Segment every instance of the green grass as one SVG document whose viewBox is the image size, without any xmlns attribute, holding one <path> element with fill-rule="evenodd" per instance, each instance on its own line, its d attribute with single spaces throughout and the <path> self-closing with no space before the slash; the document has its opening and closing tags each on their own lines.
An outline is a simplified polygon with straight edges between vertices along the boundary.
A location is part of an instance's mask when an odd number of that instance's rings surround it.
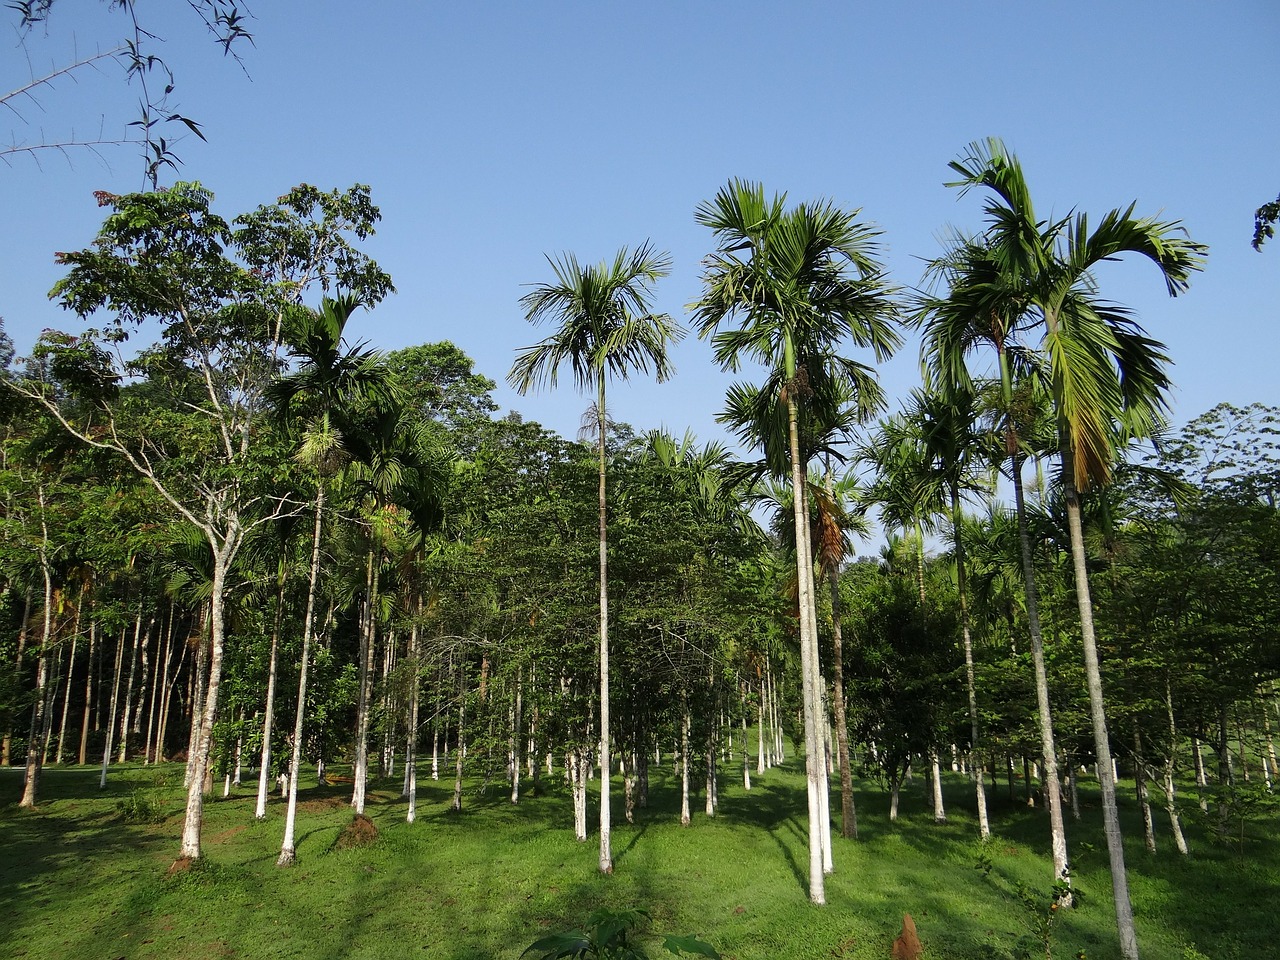
<svg viewBox="0 0 1280 960">
<path fill-rule="evenodd" d="M 826 908 L 807 904 L 803 782 L 795 760 L 754 780 L 752 792 L 726 782 L 719 817 L 678 826 L 675 786 L 656 768 L 650 805 L 631 826 L 615 815 L 615 875 L 603 878 L 596 870 L 597 840 L 573 841 L 567 792 L 557 780 L 513 808 L 497 786 L 485 796 L 473 784 L 460 816 L 447 812 L 452 782 L 421 782 L 418 823 L 406 824 L 397 781 L 376 783 L 368 809 L 381 834 L 370 848 L 338 850 L 335 841 L 350 818 L 348 786 L 310 787 L 301 791 L 296 867 L 276 868 L 285 807 L 273 798 L 265 823 L 253 821 L 253 785 L 206 805 L 203 862 L 188 874 L 165 875 L 177 852 L 182 810 L 181 768 L 114 767 L 108 789 L 98 792 L 96 769 L 46 769 L 38 811 L 20 811 L 21 769 L 0 773 L 0 957 L 61 958 L 434 958 L 445 960 L 516 957 L 534 938 L 579 923 L 595 907 L 645 906 L 653 913 L 652 931 L 700 935 L 729 958 L 886 958 L 905 910 L 913 914 L 929 960 L 1010 960 L 1045 957 L 1027 897 L 1047 911 L 1050 898 L 1047 824 L 1042 813 L 995 792 L 988 874 L 982 872 L 968 783 L 956 775 L 947 785 L 949 823 L 935 826 L 919 782 L 905 792 L 898 824 L 887 822 L 888 797 L 872 783 L 858 785 L 860 840 L 835 839 L 836 874 L 828 878 Z M 1274 825 L 1248 824 L 1243 842 L 1219 843 L 1197 825 L 1191 827 L 1192 857 L 1180 858 L 1165 834 L 1159 856 L 1145 853 L 1135 809 L 1122 809 L 1140 944 L 1147 960 L 1209 960 L 1244 960 L 1274 955 L 1278 926 L 1274 900 L 1280 887 L 1280 833 Z M 1085 790 L 1084 820 L 1067 824 L 1082 907 L 1061 914 L 1052 936 L 1054 958 L 1117 958 L 1109 879 L 1096 796 Z M 157 824 L 126 819 L 120 805 L 160 807 Z"/>
</svg>

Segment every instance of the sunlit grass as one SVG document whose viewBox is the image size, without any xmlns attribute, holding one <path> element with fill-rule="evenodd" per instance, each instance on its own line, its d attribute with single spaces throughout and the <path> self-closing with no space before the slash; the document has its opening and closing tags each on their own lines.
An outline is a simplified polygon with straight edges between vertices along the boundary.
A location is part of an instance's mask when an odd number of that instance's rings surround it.
<svg viewBox="0 0 1280 960">
<path fill-rule="evenodd" d="M 577 924 L 595 907 L 646 906 L 654 931 L 698 934 L 731 958 L 885 958 L 906 911 L 913 914 L 930 960 L 1012 960 L 1045 956 L 1039 918 L 1050 905 L 1048 838 L 1043 813 L 998 790 L 992 796 L 996 840 L 979 847 L 968 782 L 954 773 L 948 781 L 949 823 L 934 824 L 919 780 L 905 792 L 899 822 L 887 822 L 888 799 L 873 782 L 858 784 L 860 839 L 835 839 L 836 873 L 828 878 L 826 908 L 807 903 L 803 781 L 796 761 L 756 778 L 749 794 L 726 772 L 719 817 L 708 820 L 697 803 L 692 827 L 679 827 L 674 785 L 655 767 L 650 806 L 630 826 L 615 812 L 613 877 L 597 874 L 597 838 L 574 842 L 567 793 L 557 779 L 512 807 L 503 789 L 469 789 L 461 815 L 448 812 L 452 783 L 420 780 L 419 822 L 407 825 L 397 780 L 375 784 L 368 811 L 381 831 L 376 844 L 342 851 L 335 844 L 350 815 L 347 786 L 310 786 L 301 792 L 296 867 L 276 868 L 284 805 L 274 798 L 264 822 L 254 822 L 252 785 L 208 802 L 201 868 L 169 877 L 181 823 L 180 769 L 121 768 L 100 794 L 95 771 L 83 768 L 46 770 L 40 810 L 24 813 L 10 801 L 0 812 L 0 955 L 39 958 L 299 957 L 320 958 L 512 958 L 544 932 Z M 1270 955 L 1278 933 L 1273 904 L 1280 885 L 1280 855 L 1276 828 L 1251 823 L 1244 843 L 1212 841 L 1208 825 L 1191 827 L 1192 858 L 1179 858 L 1168 839 L 1154 859 L 1142 847 L 1136 812 L 1125 806 L 1131 886 L 1144 958 L 1184 960 L 1190 946 L 1213 960 L 1240 960 Z M 1083 820 L 1067 822 L 1081 907 L 1056 917 L 1051 946 L 1054 957 L 1106 960 L 1117 956 L 1109 877 L 1095 796 L 1085 789 Z M 155 824 L 130 822 L 118 807 L 141 796 L 158 803 L 165 820 Z M 19 796 L 21 770 L 3 770 L 0 785 L 7 799 Z"/>
</svg>

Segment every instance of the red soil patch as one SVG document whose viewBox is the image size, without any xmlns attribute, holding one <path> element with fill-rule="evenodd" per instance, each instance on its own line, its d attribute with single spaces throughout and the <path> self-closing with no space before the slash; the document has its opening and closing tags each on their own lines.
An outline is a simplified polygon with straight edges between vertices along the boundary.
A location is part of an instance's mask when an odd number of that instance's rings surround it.
<svg viewBox="0 0 1280 960">
<path fill-rule="evenodd" d="M 209 839 L 209 843 L 223 843 L 247 829 L 243 824 L 242 826 L 233 827 L 214 836 Z"/>
<path fill-rule="evenodd" d="M 331 796 L 298 802 L 298 810 L 302 812 L 319 813 L 335 809 L 349 804 L 349 800 L 345 797 L 340 795 Z"/>
<path fill-rule="evenodd" d="M 353 819 L 343 830 L 337 840 L 336 845 L 337 849 L 348 849 L 366 846 L 372 843 L 377 839 L 378 831 L 374 822 L 365 815 L 356 814 Z"/>
<path fill-rule="evenodd" d="M 187 857 L 180 857 L 172 863 L 166 872 L 166 876 L 170 876 L 187 872 L 191 869 L 195 861 Z"/>
</svg>

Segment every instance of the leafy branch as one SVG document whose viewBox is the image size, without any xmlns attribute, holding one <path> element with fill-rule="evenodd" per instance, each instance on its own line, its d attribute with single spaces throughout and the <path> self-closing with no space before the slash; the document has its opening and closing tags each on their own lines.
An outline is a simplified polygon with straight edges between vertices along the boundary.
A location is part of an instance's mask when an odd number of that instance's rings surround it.
<svg viewBox="0 0 1280 960">
<path fill-rule="evenodd" d="M 23 100 L 40 108 L 38 93 L 52 90 L 59 79 L 76 77 L 105 59 L 115 60 L 123 69 L 126 83 L 136 83 L 140 89 L 138 117 L 125 125 L 136 135 L 108 136 L 100 130 L 98 136 L 82 138 L 75 134 L 52 140 L 42 138 L 37 142 L 22 142 L 14 132 L 8 146 L 0 147 L 0 158 L 9 164 L 11 157 L 24 153 L 37 159 L 43 151 L 54 150 L 69 160 L 74 150 L 88 150 L 103 161 L 99 148 L 133 143 L 140 145 L 145 178 L 154 190 L 164 169 L 176 170 L 182 161 L 173 148 L 178 140 L 163 136 L 161 131 L 176 124 L 183 135 L 192 134 L 206 140 L 198 122 L 182 113 L 170 101 L 176 85 L 174 73 L 162 57 L 153 52 L 154 44 L 163 40 L 141 23 L 134 0 L 103 0 L 127 17 L 127 35 L 112 49 L 77 59 L 38 77 L 33 70 L 31 81 L 0 97 L 0 106 L 6 107 L 23 126 L 30 124 L 18 106 Z M 254 40 L 245 23 L 250 15 L 233 0 L 187 0 L 188 5 L 227 55 L 232 57 L 244 68 L 235 45 Z M 25 48 L 37 25 L 47 25 L 55 0 L 14 0 L 7 5 L 18 14 L 19 39 Z"/>
</svg>

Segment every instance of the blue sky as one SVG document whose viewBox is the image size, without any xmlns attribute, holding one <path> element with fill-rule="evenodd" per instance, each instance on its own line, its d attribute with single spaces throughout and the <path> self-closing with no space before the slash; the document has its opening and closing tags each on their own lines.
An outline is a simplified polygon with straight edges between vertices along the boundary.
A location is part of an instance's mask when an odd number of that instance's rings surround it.
<svg viewBox="0 0 1280 960">
<path fill-rule="evenodd" d="M 530 285 L 552 277 L 543 255 L 571 251 L 588 263 L 648 240 L 673 255 L 674 272 L 656 288 L 658 308 L 680 319 L 699 292 L 699 265 L 713 238 L 693 221 L 693 209 L 733 176 L 757 180 L 797 201 L 825 196 L 883 229 L 884 258 L 896 283 L 914 286 L 947 225 L 978 229 L 981 198 L 946 189 L 947 165 L 974 139 L 998 135 L 1021 157 L 1041 216 L 1083 209 L 1095 216 L 1137 200 L 1137 213 L 1182 220 L 1193 238 L 1210 245 L 1210 262 L 1185 296 L 1170 300 L 1153 266 L 1142 261 L 1107 264 L 1098 274 L 1103 295 L 1129 306 L 1175 358 L 1174 420 L 1184 422 L 1219 402 L 1278 404 L 1280 239 L 1258 255 L 1249 247 L 1254 209 L 1279 193 L 1280 6 L 1269 0 L 1233 2 L 945 2 L 906 4 L 841 2 L 437 3 L 382 5 L 257 0 L 243 69 L 223 58 L 180 3 L 147 15 L 177 76 L 179 108 L 202 123 L 209 142 L 184 139 L 182 178 L 203 181 L 228 217 L 270 200 L 303 180 L 327 188 L 368 183 L 384 220 L 367 248 L 392 275 L 399 292 L 362 319 L 355 335 L 385 350 L 448 338 L 475 358 L 478 370 L 501 382 L 517 350 L 546 334 L 526 324 L 517 301 Z M 52 253 L 88 245 L 102 219 L 91 192 L 141 186 L 132 147 L 0 165 L 0 314 L 21 353 L 44 326 L 74 329 L 78 321 L 46 300 L 59 274 Z M 661 386 L 639 379 L 612 388 L 612 413 L 640 429 L 659 426 L 713 440 L 728 376 L 713 366 L 709 345 L 691 338 L 675 351 L 677 376 Z M 6 142 L 114 132 L 130 119 L 135 93 L 108 67 L 11 104 L 23 113 L 0 120 Z M 8 11 L 0 39 L 0 90 L 12 91 L 49 66 L 113 44 L 122 24 L 102 4 L 60 0 L 47 33 L 19 48 Z M 498 402 L 571 437 L 588 402 L 563 382 L 559 390 L 523 398 L 501 385 Z M 881 373 L 893 404 L 918 382 L 917 343 L 911 339 Z"/>
</svg>

